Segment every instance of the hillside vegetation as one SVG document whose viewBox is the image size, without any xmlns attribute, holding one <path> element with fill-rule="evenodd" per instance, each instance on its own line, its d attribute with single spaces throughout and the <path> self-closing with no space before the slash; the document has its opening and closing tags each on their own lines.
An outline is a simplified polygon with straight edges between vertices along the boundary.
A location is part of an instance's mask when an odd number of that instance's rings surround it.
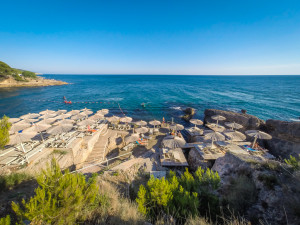
<svg viewBox="0 0 300 225">
<path fill-rule="evenodd" d="M 36 78 L 36 74 L 34 72 L 21 70 L 20 69 L 16 69 L 11 67 L 7 64 L 1 61 L 0 62 L 0 81 L 2 81 L 9 78 L 9 77 L 13 77 L 16 81 L 26 81 L 26 78 Z"/>
</svg>

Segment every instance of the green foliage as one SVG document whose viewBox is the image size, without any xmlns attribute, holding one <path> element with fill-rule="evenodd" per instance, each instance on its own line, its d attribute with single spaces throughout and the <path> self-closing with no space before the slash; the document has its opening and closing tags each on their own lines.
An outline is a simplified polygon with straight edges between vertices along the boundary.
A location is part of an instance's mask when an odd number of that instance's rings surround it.
<svg viewBox="0 0 300 225">
<path fill-rule="evenodd" d="M 0 75 L 14 75 L 21 74 L 21 70 L 16 69 L 12 68 L 8 65 L 5 63 L 1 61 L 0 62 Z"/>
<path fill-rule="evenodd" d="M 31 197 L 29 201 L 22 200 L 22 206 L 13 202 L 12 204 L 12 208 L 18 217 L 20 222 L 26 219 L 30 221 L 34 224 L 73 224 L 84 220 L 89 210 L 93 210 L 99 205 L 100 199 L 98 187 L 96 184 L 96 177 L 94 176 L 87 181 L 84 175 L 80 174 L 71 174 L 68 170 L 63 174 L 56 161 L 53 159 L 50 166 L 48 165 L 47 169 L 42 171 L 42 173 L 36 178 L 39 186 L 35 191 L 35 196 Z"/>
<path fill-rule="evenodd" d="M 255 184 L 252 179 L 246 176 L 241 176 L 234 180 L 233 180 L 231 184 L 228 188 L 228 193 L 225 193 L 224 198 L 224 203 L 229 205 L 230 208 L 234 210 L 234 212 L 244 213 L 248 207 L 256 201 L 257 197 L 257 190 Z"/>
<path fill-rule="evenodd" d="M 22 73 L 23 77 L 28 78 L 26 77 L 31 78 L 36 78 L 36 74 L 33 72 L 27 71 L 23 71 Z"/>
<path fill-rule="evenodd" d="M 59 149 L 54 149 L 52 152 L 52 154 L 65 155 L 68 153 L 67 151 Z"/>
<path fill-rule="evenodd" d="M 193 176 L 187 169 L 181 177 L 177 177 L 174 172 L 170 171 L 167 178 L 155 179 L 152 175 L 146 186 L 141 185 L 139 190 L 137 200 L 139 211 L 153 220 L 155 220 L 157 216 L 163 212 L 174 217 L 179 221 L 184 222 L 184 220 L 190 216 L 195 216 L 199 214 L 206 214 L 208 211 L 210 206 L 218 204 L 218 198 L 213 193 L 219 186 L 220 178 L 217 172 L 213 172 L 209 168 L 205 172 L 200 166 Z"/>
<path fill-rule="evenodd" d="M 259 180 L 269 189 L 274 189 L 274 186 L 278 183 L 277 178 L 273 175 L 263 174 L 259 174 L 258 179 Z"/>
<path fill-rule="evenodd" d="M 18 69 L 12 68 L 7 64 L 1 61 L 0 62 L 0 80 L 5 79 L 6 79 L 8 75 L 13 77 L 16 81 L 26 81 L 18 74 L 22 74 L 26 79 L 26 77 L 31 78 L 36 78 L 36 77 L 35 73 L 28 71 L 23 71 Z"/>
<path fill-rule="evenodd" d="M 10 225 L 11 223 L 11 219 L 9 215 L 5 216 L 7 217 L 0 218 L 0 225 Z"/>
<path fill-rule="evenodd" d="M 285 161 L 288 165 L 292 166 L 294 170 L 296 170 L 300 169 L 300 153 L 298 158 L 297 160 L 295 156 L 294 158 L 292 155 L 290 155 L 290 159 L 285 159 Z"/>
<path fill-rule="evenodd" d="M 13 174 L 5 175 L 0 175 L 0 193 L 3 191 L 8 190 L 16 186 L 25 181 L 32 179 L 32 176 L 28 174 L 24 173 L 11 173 Z"/>
<path fill-rule="evenodd" d="M 9 131 L 11 127 L 11 123 L 9 123 L 8 119 L 9 119 L 8 117 L 4 115 L 0 121 L 0 149 L 3 149 L 5 145 L 7 145 L 9 142 Z"/>
<path fill-rule="evenodd" d="M 17 74 L 13 75 L 12 75 L 15 80 L 18 81 L 25 81 L 22 77 Z"/>
</svg>

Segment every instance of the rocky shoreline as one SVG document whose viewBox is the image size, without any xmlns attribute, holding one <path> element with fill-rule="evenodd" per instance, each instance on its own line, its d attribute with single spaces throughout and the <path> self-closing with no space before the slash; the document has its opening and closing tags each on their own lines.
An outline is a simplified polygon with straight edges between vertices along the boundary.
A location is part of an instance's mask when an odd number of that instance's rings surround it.
<svg viewBox="0 0 300 225">
<path fill-rule="evenodd" d="M 1 82 L 0 83 L 0 88 L 20 87 L 33 87 L 52 86 L 56 86 L 69 84 L 67 82 L 51 79 L 46 79 L 42 77 L 37 77 L 36 79 L 28 78 L 27 77 L 27 81 L 17 81 L 11 77 Z"/>
</svg>

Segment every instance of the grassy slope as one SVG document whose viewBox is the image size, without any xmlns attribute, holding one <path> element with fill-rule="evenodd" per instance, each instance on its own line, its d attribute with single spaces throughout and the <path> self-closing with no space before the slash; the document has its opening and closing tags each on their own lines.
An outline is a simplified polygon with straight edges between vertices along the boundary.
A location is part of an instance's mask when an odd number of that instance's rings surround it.
<svg viewBox="0 0 300 225">
<path fill-rule="evenodd" d="M 36 78 L 35 73 L 29 71 L 25 71 L 18 69 L 12 68 L 7 64 L 1 61 L 0 62 L 0 81 L 4 80 L 5 79 L 9 78 L 9 76 L 12 76 L 15 80 L 20 81 L 25 81 L 23 80 L 25 79 L 18 75 L 19 74 L 23 74 L 24 77 L 29 77 Z"/>
</svg>

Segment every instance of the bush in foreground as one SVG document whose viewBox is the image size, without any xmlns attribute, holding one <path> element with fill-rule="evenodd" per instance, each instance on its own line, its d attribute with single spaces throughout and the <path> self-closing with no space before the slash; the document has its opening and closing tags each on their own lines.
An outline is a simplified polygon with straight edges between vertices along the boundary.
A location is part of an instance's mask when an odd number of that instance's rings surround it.
<svg viewBox="0 0 300 225">
<path fill-rule="evenodd" d="M 29 201 L 22 200 L 22 205 L 12 202 L 12 207 L 18 218 L 21 223 L 25 220 L 29 220 L 34 224 L 73 224 L 77 222 L 84 221 L 89 211 L 95 209 L 101 201 L 101 197 L 98 191 L 98 187 L 96 184 L 96 177 L 92 177 L 87 182 L 84 175 L 80 174 L 72 174 L 67 170 L 63 175 L 56 161 L 53 159 L 50 166 L 39 175 L 37 179 L 39 186 L 35 191 L 35 196 L 31 197 Z"/>
<path fill-rule="evenodd" d="M 9 143 L 9 131 L 11 127 L 11 123 L 7 120 L 9 119 L 8 117 L 4 115 L 0 121 L 0 149 L 5 148 L 3 147 Z"/>
<path fill-rule="evenodd" d="M 188 217 L 202 215 L 207 216 L 208 214 L 213 217 L 216 217 L 217 213 L 214 209 L 218 209 L 218 199 L 214 192 L 219 186 L 220 178 L 217 172 L 213 172 L 209 168 L 205 172 L 200 166 L 193 176 L 187 169 L 181 177 L 177 177 L 174 172 L 171 171 L 166 179 L 156 179 L 152 176 L 145 187 L 141 184 L 138 194 L 137 202 L 138 202 L 140 212 L 147 216 L 151 221 L 155 221 L 159 215 L 165 214 L 175 218 L 176 221 L 182 224 Z"/>
<path fill-rule="evenodd" d="M 300 155 L 299 153 L 299 158 L 297 159 L 291 155 L 290 154 L 290 159 L 285 159 L 285 161 L 288 165 L 292 166 L 294 170 L 296 170 L 300 169 Z"/>
<path fill-rule="evenodd" d="M 32 179 L 32 176 L 28 174 L 24 173 L 11 173 L 13 174 L 5 175 L 0 175 L 0 192 L 8 190 L 16 186 L 25 181 Z"/>
</svg>

